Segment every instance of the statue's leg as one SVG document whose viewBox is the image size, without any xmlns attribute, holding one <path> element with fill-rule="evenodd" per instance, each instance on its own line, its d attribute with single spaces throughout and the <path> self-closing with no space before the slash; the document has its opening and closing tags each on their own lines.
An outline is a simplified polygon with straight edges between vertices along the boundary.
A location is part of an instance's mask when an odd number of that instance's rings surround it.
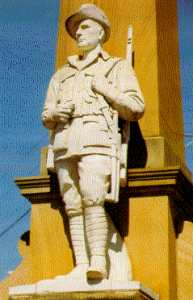
<svg viewBox="0 0 193 300">
<path fill-rule="evenodd" d="M 85 224 L 89 250 L 90 256 L 90 265 L 87 274 L 87 279 L 97 279 L 99 280 L 107 277 L 107 268 L 106 266 L 108 242 L 108 227 L 107 216 L 104 207 L 105 196 L 108 191 L 110 178 L 110 159 L 108 156 L 100 155 L 90 155 L 82 158 L 81 162 L 79 164 L 80 186 L 80 190 L 82 195 L 84 211 L 85 211 Z"/>
<path fill-rule="evenodd" d="M 76 277 L 80 278 L 84 276 L 88 268 L 88 257 L 85 240 L 85 230 L 83 212 L 82 203 L 80 195 L 78 191 L 78 187 L 79 183 L 78 184 L 77 167 L 77 162 L 69 161 L 65 160 L 56 164 L 57 173 L 61 192 L 63 200 L 65 204 L 65 209 L 69 219 L 69 225 L 70 233 L 76 265 L 76 266 L 73 270 L 68 276 L 72 277 Z"/>
<path fill-rule="evenodd" d="M 108 228 L 107 219 L 105 211 L 103 206 L 99 206 L 87 207 L 85 209 L 86 231 L 91 256 L 90 259 L 90 264 L 89 268 L 87 272 L 87 279 L 100 279 L 107 278 L 107 268 L 106 264 L 107 254 L 107 246 Z"/>
</svg>

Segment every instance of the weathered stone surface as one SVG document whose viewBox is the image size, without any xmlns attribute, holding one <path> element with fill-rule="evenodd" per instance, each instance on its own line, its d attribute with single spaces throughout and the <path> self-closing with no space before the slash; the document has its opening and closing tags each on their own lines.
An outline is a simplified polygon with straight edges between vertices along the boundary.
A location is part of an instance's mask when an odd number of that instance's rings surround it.
<svg viewBox="0 0 193 300">
<path fill-rule="evenodd" d="M 143 286 L 140 282 L 136 281 L 132 281 L 126 282 L 117 281 L 103 280 L 100 282 L 91 283 L 82 281 L 78 281 L 74 279 L 69 279 L 69 275 L 64 277 L 51 280 L 44 280 L 32 285 L 27 285 L 19 286 L 11 288 L 9 292 L 10 296 L 9 300 L 41 300 L 45 299 L 52 300 L 59 300 L 63 299 L 72 300 L 84 299 L 88 300 L 103 299 L 103 300 L 108 299 L 151 299 L 158 300 L 159 296 L 150 289 Z"/>
<path fill-rule="evenodd" d="M 61 293 L 55 293 L 40 295 L 26 295 L 10 296 L 9 300 L 100 300 L 126 300 L 130 299 L 135 300 L 145 300 L 150 299 L 152 300 L 157 298 L 153 298 L 149 295 L 145 294 L 141 291 L 105 291 L 107 292 L 102 291 L 100 292 L 75 292 L 69 293 L 71 292 Z"/>
</svg>

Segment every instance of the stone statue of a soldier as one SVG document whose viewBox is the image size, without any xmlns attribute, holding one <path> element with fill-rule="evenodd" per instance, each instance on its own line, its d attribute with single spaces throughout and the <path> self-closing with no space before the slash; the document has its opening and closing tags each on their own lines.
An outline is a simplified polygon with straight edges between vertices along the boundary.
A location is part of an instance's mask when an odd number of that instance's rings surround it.
<svg viewBox="0 0 193 300">
<path fill-rule="evenodd" d="M 54 74 L 50 82 L 45 103 L 44 110 L 42 114 L 43 124 L 52 131 L 51 142 L 54 155 L 54 165 L 58 178 L 62 197 L 69 220 L 69 226 L 76 266 L 69 276 L 75 278 L 86 274 L 88 279 L 102 279 L 108 276 L 106 259 L 108 246 L 108 221 L 104 206 L 109 191 L 112 187 L 112 159 L 119 159 L 119 142 L 115 134 L 118 130 L 117 117 L 130 121 L 137 120 L 143 115 L 144 107 L 143 98 L 134 72 L 127 60 L 111 56 L 101 48 L 103 44 L 110 38 L 110 23 L 104 12 L 93 4 L 83 4 L 80 9 L 66 20 L 66 28 L 71 37 L 75 39 L 78 46 L 83 54 L 79 56 L 70 56 L 66 65 Z"/>
</svg>

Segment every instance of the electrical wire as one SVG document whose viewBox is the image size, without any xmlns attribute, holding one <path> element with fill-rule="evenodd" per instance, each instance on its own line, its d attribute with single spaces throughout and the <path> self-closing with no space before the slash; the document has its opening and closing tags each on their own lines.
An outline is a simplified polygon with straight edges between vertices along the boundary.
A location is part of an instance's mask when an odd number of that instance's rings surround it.
<svg viewBox="0 0 193 300">
<path fill-rule="evenodd" d="M 31 209 L 30 207 L 27 211 L 26 211 L 17 219 L 5 229 L 0 233 L 0 238 L 4 235 L 17 224 L 27 215 L 30 213 Z"/>
</svg>

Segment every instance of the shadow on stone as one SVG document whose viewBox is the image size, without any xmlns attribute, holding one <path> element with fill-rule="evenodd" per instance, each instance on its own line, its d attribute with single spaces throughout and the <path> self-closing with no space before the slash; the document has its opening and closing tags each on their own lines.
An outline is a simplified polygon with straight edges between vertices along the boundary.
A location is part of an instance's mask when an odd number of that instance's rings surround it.
<svg viewBox="0 0 193 300">
<path fill-rule="evenodd" d="M 142 135 L 138 122 L 131 122 L 130 125 L 130 139 L 128 149 L 128 168 L 144 168 L 146 164 L 148 155 L 146 146 L 145 141 Z"/>
</svg>

